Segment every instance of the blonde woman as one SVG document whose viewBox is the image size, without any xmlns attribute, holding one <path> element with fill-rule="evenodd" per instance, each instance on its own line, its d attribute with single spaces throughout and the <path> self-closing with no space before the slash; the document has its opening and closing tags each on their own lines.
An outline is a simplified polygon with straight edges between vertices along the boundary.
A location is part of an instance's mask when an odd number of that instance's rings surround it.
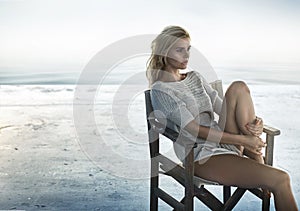
<svg viewBox="0 0 300 211">
<path fill-rule="evenodd" d="M 191 45 L 189 33 L 179 26 L 168 26 L 152 42 L 152 52 L 147 65 L 147 76 L 151 90 L 152 103 L 155 110 L 159 110 L 162 115 L 160 118 L 166 118 L 170 121 L 168 126 L 191 137 L 198 143 L 198 147 L 194 149 L 194 155 L 195 175 L 205 179 L 229 186 L 233 185 L 246 188 L 255 188 L 259 187 L 271 190 L 275 198 L 275 205 L 277 210 L 297 210 L 297 206 L 292 193 L 289 175 L 283 171 L 263 164 L 261 151 L 265 144 L 259 137 L 262 133 L 263 123 L 261 119 L 256 117 L 249 89 L 245 83 L 240 81 L 232 83 L 227 90 L 223 101 L 198 72 L 193 71 L 182 74 L 180 70 L 186 69 L 189 59 Z M 178 144 L 174 144 L 174 150 L 179 159 L 183 161 L 183 150 Z M 219 114 L 219 122 L 214 121 L 214 113 Z"/>
</svg>

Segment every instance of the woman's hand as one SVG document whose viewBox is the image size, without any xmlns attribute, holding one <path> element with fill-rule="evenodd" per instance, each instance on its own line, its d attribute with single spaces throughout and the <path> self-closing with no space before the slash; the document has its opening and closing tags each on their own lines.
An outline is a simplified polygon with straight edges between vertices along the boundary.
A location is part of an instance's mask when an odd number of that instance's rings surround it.
<svg viewBox="0 0 300 211">
<path fill-rule="evenodd" d="M 266 143 L 262 141 L 262 139 L 256 136 L 248 135 L 247 136 L 243 136 L 244 138 L 244 142 L 243 146 L 249 151 L 257 155 L 261 155 L 262 153 L 262 148 L 266 147 Z"/>
<path fill-rule="evenodd" d="M 261 135 L 263 131 L 263 122 L 262 118 L 256 117 L 255 121 L 252 123 L 248 123 L 246 126 L 246 127 L 248 130 L 253 136 L 257 136 L 257 137 L 261 136 Z"/>
</svg>

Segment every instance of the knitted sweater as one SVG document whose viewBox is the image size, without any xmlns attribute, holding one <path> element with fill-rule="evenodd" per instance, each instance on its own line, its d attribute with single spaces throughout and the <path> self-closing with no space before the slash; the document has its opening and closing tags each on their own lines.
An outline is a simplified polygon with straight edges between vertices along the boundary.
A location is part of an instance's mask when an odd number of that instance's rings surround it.
<svg viewBox="0 0 300 211">
<path fill-rule="evenodd" d="M 199 143 L 199 147 L 195 149 L 195 160 L 199 160 L 208 155 L 201 155 L 201 151 L 204 147 L 209 148 L 212 153 L 218 149 L 223 148 L 229 149 L 231 151 L 236 151 L 236 148 L 230 146 L 204 140 L 193 136 L 183 129 L 188 123 L 194 120 L 200 125 L 201 125 L 220 130 L 216 121 L 214 121 L 214 112 L 220 114 L 222 105 L 222 101 L 218 94 L 198 72 L 192 71 L 193 72 L 188 72 L 186 78 L 180 81 L 174 82 L 166 82 L 158 81 L 153 84 L 151 91 L 152 104 L 155 112 L 155 116 L 163 122 L 167 122 L 166 119 L 169 121 L 167 126 L 178 132 L 182 133 L 193 141 Z M 181 148 L 179 146 L 174 146 L 176 153 L 180 160 L 184 159 L 183 154 L 185 150 Z M 179 142 L 183 140 L 178 140 L 174 143 Z M 207 156 L 213 155 L 211 154 Z"/>
<path fill-rule="evenodd" d="M 166 118 L 182 128 L 183 128 L 191 121 L 195 119 L 198 120 L 199 124 L 206 126 L 211 126 L 211 123 L 214 119 L 214 111 L 218 114 L 220 114 L 222 104 L 222 100 L 218 96 L 217 92 L 211 88 L 211 87 L 198 72 L 193 71 L 187 73 L 186 79 L 176 82 L 164 82 L 158 81 L 153 84 L 151 92 L 151 96 L 153 104 L 154 109 L 159 110 L 166 116 Z M 209 114 L 209 118 L 207 118 L 207 114 Z M 203 116 L 206 118 L 199 118 Z"/>
</svg>

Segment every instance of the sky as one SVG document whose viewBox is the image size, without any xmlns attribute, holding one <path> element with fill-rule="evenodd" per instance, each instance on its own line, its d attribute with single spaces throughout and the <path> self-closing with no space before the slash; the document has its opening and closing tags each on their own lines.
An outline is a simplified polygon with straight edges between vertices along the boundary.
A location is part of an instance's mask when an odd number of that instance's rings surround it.
<svg viewBox="0 0 300 211">
<path fill-rule="evenodd" d="M 81 70 L 92 57 L 103 48 L 119 40 L 132 36 L 146 34 L 157 34 L 167 25 L 179 25 L 187 29 L 190 33 L 193 47 L 202 52 L 212 65 L 221 66 L 235 65 L 274 64 L 272 63 L 289 64 L 300 63 L 300 1 L 290 0 L 190 0 L 183 1 L 175 0 L 154 0 L 150 1 L 136 0 L 102 0 L 0 0 L 0 70 L 7 69 L 18 71 L 32 71 Z"/>
</svg>

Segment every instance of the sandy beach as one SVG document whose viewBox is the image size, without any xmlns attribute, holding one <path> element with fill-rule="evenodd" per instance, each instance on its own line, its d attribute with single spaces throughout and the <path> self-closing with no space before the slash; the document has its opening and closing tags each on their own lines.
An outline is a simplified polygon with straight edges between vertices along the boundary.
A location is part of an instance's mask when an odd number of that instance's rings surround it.
<svg viewBox="0 0 300 211">
<path fill-rule="evenodd" d="M 130 124 L 136 131 L 127 128 L 116 121 L 111 103 L 113 94 L 117 87 L 111 86 L 105 86 L 98 94 L 99 98 L 95 102 L 94 113 L 97 131 L 90 130 L 91 125 L 85 125 L 86 138 L 83 142 L 74 123 L 73 101 L 75 86 L 71 85 L 21 85 L 17 86 L 1 85 L 0 90 L 0 150 L 0 210 L 139 210 L 149 210 L 149 154 L 148 150 L 143 95 L 139 92 L 127 113 Z M 291 175 L 294 193 L 298 204 L 300 203 L 300 170 L 299 166 L 300 156 L 300 131 L 297 127 L 300 123 L 299 113 L 300 97 L 300 90 L 298 85 L 250 85 L 255 103 L 257 114 L 264 118 L 265 122 L 281 129 L 282 134 L 276 138 L 274 160 L 274 166 L 284 169 Z M 235 210 L 256 210 L 260 208 L 260 202 L 250 194 L 246 194 L 244 198 L 239 202 Z M 172 182 L 162 181 L 168 190 L 174 191 L 176 197 L 181 198 L 182 189 Z M 211 187 L 214 192 L 221 196 L 221 188 Z M 206 210 L 200 202 L 195 202 L 196 208 Z M 171 210 L 161 201 L 160 206 L 162 210 Z M 167 144 L 165 149 L 171 151 L 171 145 Z M 273 198 L 271 207 L 274 211 Z M 81 106 L 85 105 L 83 101 Z"/>
</svg>

